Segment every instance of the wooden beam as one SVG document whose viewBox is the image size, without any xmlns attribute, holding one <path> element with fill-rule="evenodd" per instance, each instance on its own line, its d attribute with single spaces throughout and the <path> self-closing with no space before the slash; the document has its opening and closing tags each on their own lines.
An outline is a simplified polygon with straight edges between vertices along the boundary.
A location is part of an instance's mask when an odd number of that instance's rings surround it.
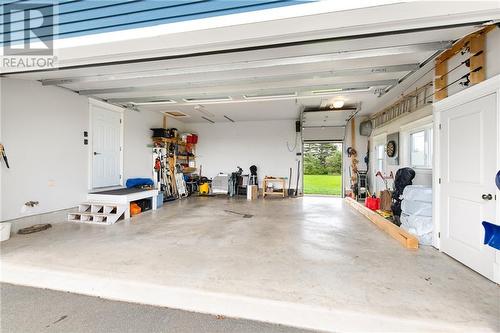
<svg viewBox="0 0 500 333">
<path fill-rule="evenodd" d="M 489 32 L 496 28 L 496 25 L 489 25 L 485 27 L 468 35 L 465 36 L 453 44 L 451 48 L 446 50 L 442 53 L 436 58 L 436 64 L 447 60 L 452 57 L 458 53 L 468 44 L 469 44 L 471 39 L 476 37 L 480 35 L 485 35 Z"/>
<path fill-rule="evenodd" d="M 481 82 L 486 79 L 485 70 L 485 34 L 482 34 L 472 37 L 469 44 L 471 57 L 470 58 L 470 77 L 469 79 L 472 84 L 476 84 Z"/>
<path fill-rule="evenodd" d="M 366 207 L 362 204 L 351 198 L 347 197 L 346 196 L 345 200 L 347 204 L 348 204 L 367 218 L 378 227 L 395 239 L 407 249 L 418 249 L 418 239 L 413 235 L 409 233 L 403 229 L 397 226 L 388 220 Z"/>
<path fill-rule="evenodd" d="M 166 129 L 168 128 L 168 118 L 167 118 L 168 116 L 164 114 L 163 117 L 163 128 Z"/>
<path fill-rule="evenodd" d="M 448 80 L 447 79 L 448 64 L 447 60 L 440 62 L 436 62 L 435 71 L 435 76 L 436 76 L 434 84 L 435 95 L 435 99 L 438 101 L 443 99 L 447 97 L 448 96 L 447 85 Z"/>
</svg>

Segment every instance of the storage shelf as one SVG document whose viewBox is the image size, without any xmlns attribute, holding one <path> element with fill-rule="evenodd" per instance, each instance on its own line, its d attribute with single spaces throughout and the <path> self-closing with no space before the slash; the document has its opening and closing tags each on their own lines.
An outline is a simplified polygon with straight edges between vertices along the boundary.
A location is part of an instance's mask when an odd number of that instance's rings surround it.
<svg viewBox="0 0 500 333">
<path fill-rule="evenodd" d="M 187 143 L 176 138 L 169 138 L 157 137 L 153 137 L 152 140 L 157 142 L 172 143 L 179 145 L 185 146 L 188 145 L 197 145 L 194 143 Z"/>
</svg>

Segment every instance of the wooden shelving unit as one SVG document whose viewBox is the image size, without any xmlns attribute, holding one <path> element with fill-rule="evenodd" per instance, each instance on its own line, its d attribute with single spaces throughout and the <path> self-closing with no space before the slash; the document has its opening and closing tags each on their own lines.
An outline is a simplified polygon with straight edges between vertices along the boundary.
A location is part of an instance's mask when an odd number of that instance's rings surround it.
<svg viewBox="0 0 500 333">
<path fill-rule="evenodd" d="M 169 138 L 153 137 L 153 144 L 161 146 L 167 148 L 168 151 L 170 151 L 170 145 L 174 145 L 174 152 L 172 156 L 169 156 L 170 169 L 174 170 L 176 164 L 187 164 L 187 167 L 183 165 L 183 173 L 186 168 L 196 169 L 196 156 L 195 154 L 196 144 L 188 143 L 182 141 L 177 138 Z M 193 155 L 187 155 L 186 150 L 190 150 Z M 189 164 L 193 161 L 192 165 Z M 188 173 L 195 172 L 193 171 Z"/>
<path fill-rule="evenodd" d="M 265 197 L 268 195 L 278 195 L 284 197 L 285 197 L 287 191 L 286 186 L 286 178 L 264 178 L 263 181 L 263 197 Z M 267 191 L 267 187 L 268 183 L 280 183 L 281 185 L 281 191 L 277 191 L 269 192 Z"/>
<path fill-rule="evenodd" d="M 173 138 L 153 137 L 152 139 L 155 147 L 160 148 L 165 150 L 167 168 L 166 173 L 169 176 L 163 177 L 167 180 L 158 186 L 172 190 L 165 190 L 164 197 L 166 198 L 175 197 L 182 197 L 187 194 L 187 189 L 183 178 L 179 174 L 180 171 L 184 175 L 188 175 L 197 172 L 195 154 L 196 144 L 184 142 L 178 138 Z"/>
</svg>

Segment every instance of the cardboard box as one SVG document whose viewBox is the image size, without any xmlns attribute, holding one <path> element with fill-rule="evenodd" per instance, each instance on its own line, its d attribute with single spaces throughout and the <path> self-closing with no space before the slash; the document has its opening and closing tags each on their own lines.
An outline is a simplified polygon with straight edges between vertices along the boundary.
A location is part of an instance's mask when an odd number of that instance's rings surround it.
<svg viewBox="0 0 500 333">
<path fill-rule="evenodd" d="M 254 200 L 258 198 L 258 186 L 256 185 L 248 185 L 247 188 L 247 200 Z"/>
</svg>

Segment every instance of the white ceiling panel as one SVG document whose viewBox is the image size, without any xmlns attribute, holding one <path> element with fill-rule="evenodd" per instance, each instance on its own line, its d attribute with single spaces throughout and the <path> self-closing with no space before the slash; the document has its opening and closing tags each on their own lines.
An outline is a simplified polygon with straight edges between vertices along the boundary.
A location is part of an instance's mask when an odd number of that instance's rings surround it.
<svg viewBox="0 0 500 333">
<path fill-rule="evenodd" d="M 113 65 L 95 64 L 84 67 L 8 75 L 17 78 L 39 80 L 45 85 L 55 85 L 72 90 L 81 94 L 124 106 L 131 105 L 142 112 L 180 111 L 190 116 L 180 120 L 185 122 L 230 121 L 240 121 L 286 119 L 297 119 L 302 110 L 327 106 L 339 98 L 347 105 L 355 105 L 360 114 L 373 113 L 379 95 L 393 87 L 450 44 L 476 28 L 468 26 L 427 31 L 383 34 L 367 37 L 352 36 L 348 38 L 315 41 L 311 40 L 287 45 L 266 45 L 238 51 L 220 51 L 193 56 L 141 59 Z M 307 126 L 341 126 L 353 112 L 326 111 L 309 115 L 305 118 Z M 187 102 L 189 98 L 211 99 L 216 98 L 229 99 L 226 101 L 199 101 Z M 267 95 L 263 100 L 251 101 L 246 99 L 245 95 Z M 171 104 L 137 104 L 158 100 L 171 100 Z M 332 90 L 328 95 L 314 95 L 317 90 Z M 270 97 L 270 95 L 289 94 L 287 98 Z M 345 89 L 357 89 L 354 93 Z"/>
</svg>

